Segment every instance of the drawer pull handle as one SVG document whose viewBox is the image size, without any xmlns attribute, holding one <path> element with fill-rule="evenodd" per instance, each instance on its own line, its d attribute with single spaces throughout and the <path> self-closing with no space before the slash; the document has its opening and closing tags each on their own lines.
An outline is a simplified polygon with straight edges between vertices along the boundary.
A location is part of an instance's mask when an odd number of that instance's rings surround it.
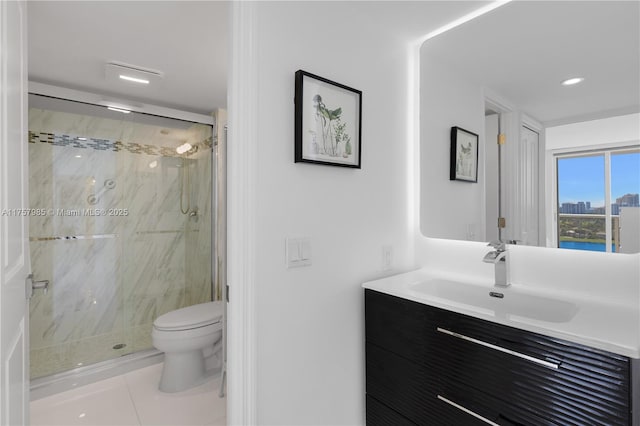
<svg viewBox="0 0 640 426">
<path fill-rule="evenodd" d="M 442 333 L 486 347 L 492 349 L 515 356 L 529 361 L 546 367 L 558 370 L 560 363 L 552 362 L 540 359 L 514 351 L 495 345 L 476 339 L 457 333 L 438 327 L 437 331 Z"/>
<path fill-rule="evenodd" d="M 495 426 L 500 426 L 499 424 L 492 421 L 466 408 L 440 395 L 437 395 L 437 398 L 442 401 L 468 414 L 475 417 L 484 422 L 490 425 Z"/>
</svg>

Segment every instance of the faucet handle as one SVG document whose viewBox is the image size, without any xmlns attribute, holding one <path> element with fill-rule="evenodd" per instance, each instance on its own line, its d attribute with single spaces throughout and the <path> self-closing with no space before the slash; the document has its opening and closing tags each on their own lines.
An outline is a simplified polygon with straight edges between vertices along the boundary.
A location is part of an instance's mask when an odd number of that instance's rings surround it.
<svg viewBox="0 0 640 426">
<path fill-rule="evenodd" d="M 491 251 L 484 256 L 483 261 L 483 262 L 488 263 L 495 263 L 497 258 L 499 254 L 499 252 L 495 251 Z"/>
<path fill-rule="evenodd" d="M 501 241 L 491 241 L 486 245 L 492 247 L 498 250 L 504 250 L 506 247 L 506 243 Z"/>
</svg>

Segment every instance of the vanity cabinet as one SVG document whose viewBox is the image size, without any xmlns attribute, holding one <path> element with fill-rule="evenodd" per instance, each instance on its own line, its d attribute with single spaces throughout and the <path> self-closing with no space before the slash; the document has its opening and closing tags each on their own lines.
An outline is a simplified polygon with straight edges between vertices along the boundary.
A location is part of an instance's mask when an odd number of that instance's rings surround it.
<svg viewBox="0 0 640 426">
<path fill-rule="evenodd" d="M 478 425 L 631 425 L 640 426 L 640 365 L 638 360 L 574 343 L 467 316 L 367 289 L 365 293 L 366 333 L 366 387 L 367 425 L 449 425 L 453 426 Z"/>
</svg>

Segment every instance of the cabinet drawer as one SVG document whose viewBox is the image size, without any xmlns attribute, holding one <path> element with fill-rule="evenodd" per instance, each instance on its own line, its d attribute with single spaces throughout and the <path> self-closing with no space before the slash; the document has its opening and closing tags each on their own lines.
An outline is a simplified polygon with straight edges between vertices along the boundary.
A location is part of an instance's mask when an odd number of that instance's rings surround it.
<svg viewBox="0 0 640 426">
<path fill-rule="evenodd" d="M 534 413 L 549 421 L 564 425 L 628 425 L 630 421 L 630 366 L 628 358 L 541 335 L 495 324 L 483 330 L 479 320 L 460 315 L 456 324 L 438 328 L 440 335 L 439 356 L 447 359 L 447 366 L 441 370 L 444 384 L 460 383 L 492 396 L 506 400 L 514 407 Z"/>
<path fill-rule="evenodd" d="M 369 395 L 366 395 L 366 422 L 367 426 L 415 426 L 417 425 L 406 418 Z"/>
<path fill-rule="evenodd" d="M 433 373 L 439 368 L 436 364 L 432 370 L 423 365 L 408 361 L 400 356 L 371 344 L 367 344 L 366 380 L 367 402 L 367 425 L 388 425 L 413 424 L 429 426 L 485 426 L 490 425 L 513 426 L 565 426 L 565 423 L 557 423 L 487 394 L 460 382 L 446 382 L 441 375 Z"/>
<path fill-rule="evenodd" d="M 437 399 L 442 406 L 448 407 L 449 410 L 455 410 L 484 425 L 517 426 L 564 426 L 564 424 L 545 419 L 533 413 L 514 406 L 510 405 L 508 401 L 504 401 L 479 391 L 475 391 L 461 387 L 454 391 L 451 386 L 446 392 L 437 394 Z"/>
<path fill-rule="evenodd" d="M 393 352 L 407 359 L 418 362 L 433 357 L 435 346 L 432 341 L 437 338 L 436 325 L 436 316 L 433 311 L 425 309 L 425 305 L 366 289 L 365 294 L 365 319 L 366 341 Z"/>
<path fill-rule="evenodd" d="M 366 351 L 366 386 L 367 398 L 371 397 L 388 407 L 392 408 L 405 418 L 417 425 L 486 426 L 486 423 L 475 418 L 442 402 L 437 398 L 436 389 L 436 378 L 432 371 L 419 364 L 409 361 L 398 355 L 367 342 Z M 370 411 L 367 407 L 367 424 L 369 424 Z"/>
</svg>

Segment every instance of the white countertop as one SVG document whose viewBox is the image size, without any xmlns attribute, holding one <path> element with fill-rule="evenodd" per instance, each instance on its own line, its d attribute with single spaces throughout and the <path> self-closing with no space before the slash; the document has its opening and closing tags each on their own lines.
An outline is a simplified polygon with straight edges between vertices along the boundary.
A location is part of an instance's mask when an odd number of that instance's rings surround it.
<svg viewBox="0 0 640 426">
<path fill-rule="evenodd" d="M 485 281 L 473 282 L 464 278 L 448 276 L 434 273 L 425 268 L 418 270 L 364 283 L 362 287 L 409 300 L 524 330 L 562 339 L 633 358 L 640 358 L 640 307 L 635 297 L 629 297 L 625 302 L 617 301 L 609 301 L 576 292 L 540 290 L 514 284 L 507 288 L 498 288 Z M 521 305 L 529 312 L 519 316 L 516 308 L 506 311 L 501 311 L 500 304 L 503 300 L 520 300 Z M 496 291 L 504 294 L 504 299 L 497 299 L 489 296 L 489 291 Z M 444 286 L 459 287 L 460 291 L 442 291 Z M 571 306 L 567 314 L 562 312 L 564 306 Z M 528 305 L 523 305 L 522 301 L 532 300 Z M 552 312 L 557 307 L 555 318 Z M 543 320 L 548 315 L 549 320 Z"/>
</svg>

